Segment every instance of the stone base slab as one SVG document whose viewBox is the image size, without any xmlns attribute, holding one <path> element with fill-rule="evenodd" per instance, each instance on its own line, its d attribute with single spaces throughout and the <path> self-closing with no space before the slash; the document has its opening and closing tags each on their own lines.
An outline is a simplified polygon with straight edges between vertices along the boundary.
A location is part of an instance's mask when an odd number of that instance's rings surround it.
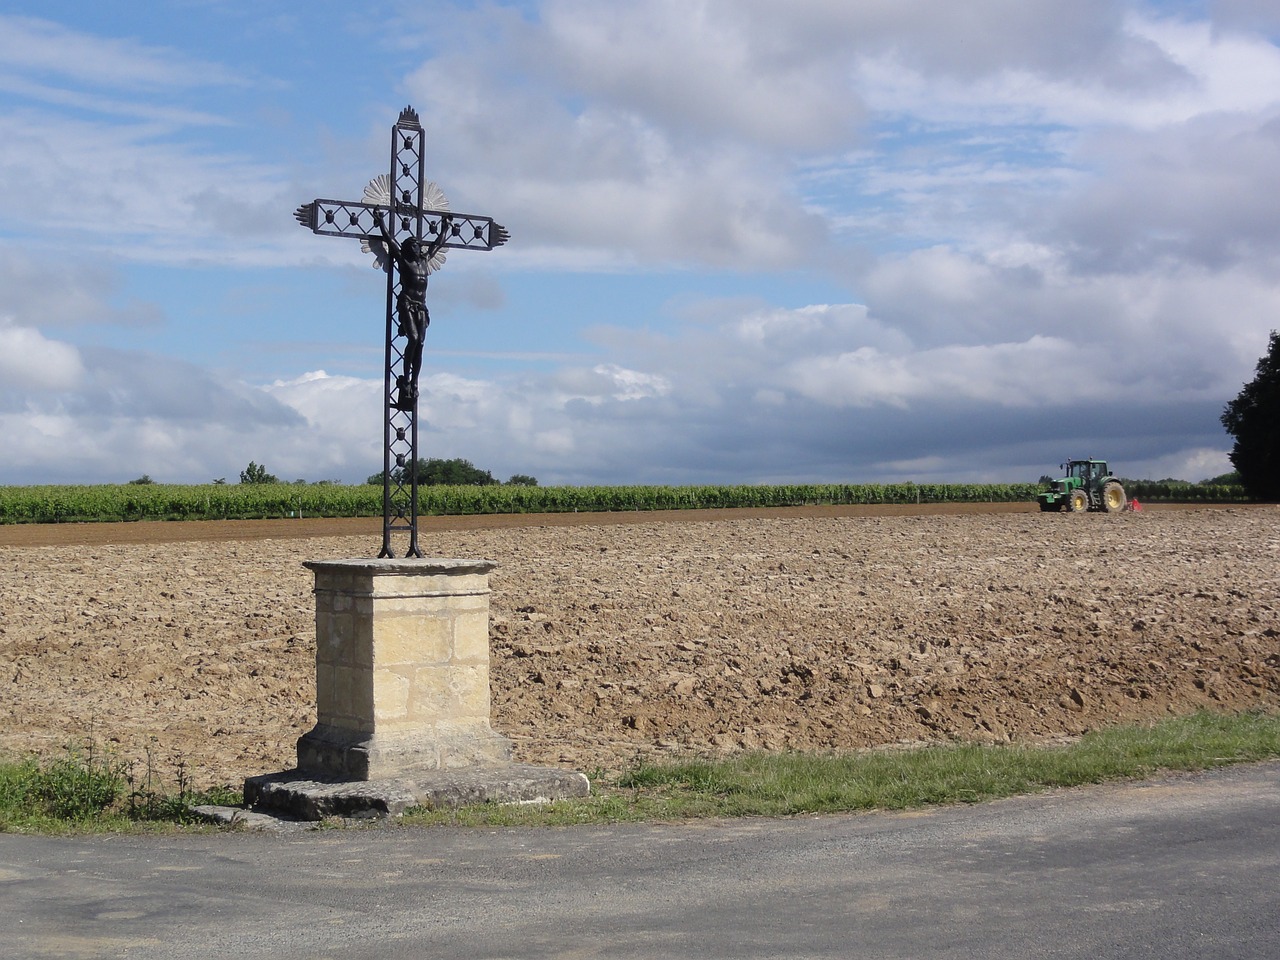
<svg viewBox="0 0 1280 960">
<path fill-rule="evenodd" d="M 323 825 L 318 821 L 303 821 L 292 817 L 249 811 L 241 807 L 234 807 L 219 805 L 198 805 L 190 809 L 208 823 L 251 832 L 289 833 L 320 829 Z"/>
<path fill-rule="evenodd" d="M 588 777 L 575 771 L 516 764 L 503 764 L 447 770 L 425 771 L 414 776 L 383 780 L 331 781 L 313 779 L 314 775 L 294 770 L 248 778 L 244 786 L 244 806 L 253 812 L 274 814 L 301 820 L 315 821 L 334 816 L 355 819 L 374 819 L 400 816 L 409 807 L 445 808 L 485 802 L 504 803 L 534 802 L 587 796 L 590 791 Z"/>
</svg>

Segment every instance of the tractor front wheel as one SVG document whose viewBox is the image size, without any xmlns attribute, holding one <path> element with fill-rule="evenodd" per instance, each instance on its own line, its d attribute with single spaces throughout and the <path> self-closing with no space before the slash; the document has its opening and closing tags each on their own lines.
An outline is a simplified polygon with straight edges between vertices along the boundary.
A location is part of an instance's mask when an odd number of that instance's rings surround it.
<svg viewBox="0 0 1280 960">
<path fill-rule="evenodd" d="M 1088 508 L 1089 504 L 1088 497 L 1084 490 L 1077 488 L 1069 495 L 1068 504 L 1068 509 L 1073 513 L 1085 512 Z"/>
<path fill-rule="evenodd" d="M 1109 481 L 1102 487 L 1101 498 L 1104 509 L 1109 513 L 1115 513 L 1123 511 L 1127 502 L 1125 492 L 1121 484 L 1116 481 Z"/>
</svg>

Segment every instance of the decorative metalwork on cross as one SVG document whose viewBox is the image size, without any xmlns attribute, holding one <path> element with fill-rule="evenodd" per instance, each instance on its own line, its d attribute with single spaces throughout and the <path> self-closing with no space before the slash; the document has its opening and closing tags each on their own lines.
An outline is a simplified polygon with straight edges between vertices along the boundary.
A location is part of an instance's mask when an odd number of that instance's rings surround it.
<svg viewBox="0 0 1280 960">
<path fill-rule="evenodd" d="M 362 239 L 362 249 L 374 255 L 374 267 L 387 273 L 384 402 L 383 541 L 380 557 L 393 557 L 392 534 L 406 531 L 409 536 L 406 556 L 422 557 L 417 535 L 418 503 L 418 384 L 425 333 L 430 321 L 426 303 L 428 275 L 443 266 L 446 248 L 491 250 L 509 240 L 508 231 L 489 217 L 452 213 L 447 199 L 434 182 L 425 181 L 424 132 L 416 111 L 406 106 L 392 130 L 390 172 L 369 182 L 361 202 L 318 199 L 299 207 L 294 214 L 299 223 L 317 234 Z"/>
</svg>

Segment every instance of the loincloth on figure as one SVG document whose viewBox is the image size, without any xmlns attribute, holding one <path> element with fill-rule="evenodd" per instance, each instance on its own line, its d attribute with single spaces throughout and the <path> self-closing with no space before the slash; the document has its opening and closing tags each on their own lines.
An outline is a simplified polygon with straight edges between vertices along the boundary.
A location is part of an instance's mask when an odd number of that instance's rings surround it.
<svg viewBox="0 0 1280 960">
<path fill-rule="evenodd" d="M 397 298 L 398 330 L 400 335 L 415 339 L 421 336 L 429 326 L 430 318 L 425 303 L 401 292 Z"/>
</svg>

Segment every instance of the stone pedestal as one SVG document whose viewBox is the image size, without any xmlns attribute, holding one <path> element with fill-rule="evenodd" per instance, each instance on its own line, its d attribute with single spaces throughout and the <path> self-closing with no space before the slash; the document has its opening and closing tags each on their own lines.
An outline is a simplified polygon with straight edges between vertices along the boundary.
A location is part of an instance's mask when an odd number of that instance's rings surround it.
<svg viewBox="0 0 1280 960">
<path fill-rule="evenodd" d="M 306 562 L 315 575 L 317 653 L 316 674 L 318 724 L 298 740 L 298 773 L 327 780 L 360 781 L 411 778 L 427 772 L 508 763 L 511 743 L 490 728 L 488 623 L 491 561 L 451 559 L 354 559 Z"/>
<path fill-rule="evenodd" d="M 590 783 L 580 772 L 511 764 L 511 743 L 490 728 L 488 619 L 491 561 L 447 559 L 354 559 L 305 563 L 315 574 L 317 650 L 316 669 L 318 724 L 297 741 L 298 768 L 245 780 L 244 808 L 202 807 L 204 815 L 225 823 L 313 821 L 328 817 L 379 818 L 396 816 L 410 807 L 438 807 L 484 802 L 507 803 L 540 802 L 589 795 Z"/>
</svg>

